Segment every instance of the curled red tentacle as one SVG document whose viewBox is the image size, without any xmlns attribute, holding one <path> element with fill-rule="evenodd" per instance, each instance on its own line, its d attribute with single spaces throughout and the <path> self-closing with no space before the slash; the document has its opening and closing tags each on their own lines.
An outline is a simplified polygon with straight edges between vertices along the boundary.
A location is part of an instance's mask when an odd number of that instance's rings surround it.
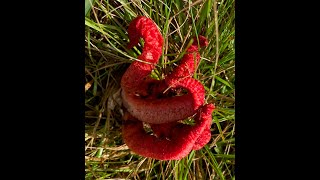
<svg viewBox="0 0 320 180">
<path fill-rule="evenodd" d="M 169 133 L 168 131 L 159 138 L 153 135 L 148 134 L 144 131 L 142 122 L 135 120 L 128 120 L 124 122 L 123 129 L 123 137 L 125 142 L 131 150 L 138 154 L 149 157 L 161 160 L 174 160 L 180 159 L 184 157 L 189 154 L 191 150 L 198 148 L 204 144 L 199 141 L 199 137 L 205 133 L 206 136 L 208 131 L 204 131 L 211 125 L 212 120 L 211 115 L 214 108 L 213 104 L 208 104 L 198 109 L 198 114 L 195 119 L 196 125 L 192 126 L 187 125 L 178 123 L 173 126 L 169 125 L 171 131 Z"/>
<path fill-rule="evenodd" d="M 194 114 L 199 107 L 204 103 L 205 90 L 200 82 L 194 79 L 190 78 L 186 78 L 179 81 L 175 82 L 174 87 L 178 88 L 182 88 L 187 89 L 188 93 L 182 96 L 178 96 L 162 98 L 158 99 L 145 99 L 134 96 L 127 95 L 126 91 L 122 91 L 123 105 L 126 107 L 127 111 L 135 117 L 142 121 L 155 124 L 159 124 L 171 122 L 181 120 L 186 118 Z"/>
<path fill-rule="evenodd" d="M 135 61 L 132 63 L 126 71 L 121 80 L 121 88 L 129 93 L 134 93 L 135 90 L 139 89 L 139 86 L 144 80 L 151 72 L 154 68 L 160 57 L 162 52 L 163 39 L 161 34 L 156 25 L 152 20 L 142 16 L 141 16 L 134 19 L 129 25 L 128 31 L 128 35 L 130 40 L 128 47 L 131 48 L 138 44 L 140 38 L 143 38 L 145 42 L 143 49 L 142 54 L 138 56 L 138 59 L 145 61 L 146 63 Z"/>
<path fill-rule="evenodd" d="M 186 53 L 181 60 L 180 64 L 166 77 L 166 81 L 168 85 L 173 84 L 175 83 L 171 82 L 182 78 L 194 76 L 193 75 L 194 73 L 196 68 L 198 65 L 200 60 L 200 56 L 199 52 L 198 45 L 196 38 L 194 38 L 193 44 L 187 49 Z M 207 39 L 203 36 L 198 36 L 199 40 L 199 43 L 200 47 L 206 46 L 209 44 L 208 43 Z"/>
</svg>

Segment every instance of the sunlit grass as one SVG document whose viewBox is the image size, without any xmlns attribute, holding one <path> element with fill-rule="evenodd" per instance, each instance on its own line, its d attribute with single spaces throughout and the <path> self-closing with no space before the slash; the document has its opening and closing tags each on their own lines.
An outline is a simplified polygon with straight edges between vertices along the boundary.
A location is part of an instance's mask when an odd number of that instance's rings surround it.
<svg viewBox="0 0 320 180">
<path fill-rule="evenodd" d="M 235 91 L 234 87 L 235 75 L 234 67 L 235 63 L 234 34 L 235 29 L 234 0 L 221 0 L 217 2 L 210 0 L 197 1 L 175 0 L 151 1 L 104 0 L 100 1 L 92 0 L 86 0 L 85 9 L 85 58 L 86 88 L 85 104 L 86 108 L 85 129 L 86 136 L 85 143 L 86 179 L 106 179 L 111 178 L 136 179 L 235 179 L 235 152 L 234 148 L 235 142 L 235 120 L 234 101 Z M 192 37 L 198 34 L 206 36 L 209 41 L 208 47 L 201 49 L 201 61 L 195 74 L 195 78 L 202 82 L 206 91 L 206 102 L 215 104 L 216 108 L 213 113 L 212 138 L 208 144 L 200 150 L 191 152 L 188 156 L 178 161 L 161 161 L 143 157 L 132 153 L 122 141 L 121 126 L 121 111 L 118 98 L 120 78 L 126 69 L 141 51 L 141 46 L 128 50 L 125 45 L 129 42 L 126 30 L 129 23 L 138 15 L 142 15 L 152 18 L 160 29 L 164 39 L 163 53 L 153 75 L 158 77 L 167 72 L 178 63 Z"/>
</svg>

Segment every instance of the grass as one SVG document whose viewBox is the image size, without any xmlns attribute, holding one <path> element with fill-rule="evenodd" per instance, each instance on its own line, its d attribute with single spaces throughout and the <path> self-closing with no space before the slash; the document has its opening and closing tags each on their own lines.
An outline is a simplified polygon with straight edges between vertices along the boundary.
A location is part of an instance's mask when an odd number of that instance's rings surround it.
<svg viewBox="0 0 320 180">
<path fill-rule="evenodd" d="M 235 91 L 234 87 L 235 75 L 235 50 L 234 46 L 235 24 L 235 0 L 221 0 L 217 1 L 209 0 L 194 1 L 182 0 L 131 0 L 86 0 L 85 9 L 85 57 L 86 87 L 85 104 L 86 108 L 85 117 L 85 163 L 86 179 L 155 179 L 159 180 L 176 179 L 219 179 L 224 180 L 235 179 L 235 112 L 234 107 Z M 178 161 L 163 161 L 142 157 L 131 152 L 122 140 L 121 129 L 121 112 L 119 93 L 121 76 L 132 61 L 136 59 L 142 48 L 137 46 L 132 50 L 128 50 L 125 46 L 129 42 L 126 31 L 128 23 L 138 15 L 142 15 L 152 18 L 159 27 L 164 38 L 163 54 L 156 69 L 152 76 L 159 77 L 166 73 L 178 62 L 192 37 L 199 34 L 207 37 L 209 41 L 208 47 L 200 49 L 201 62 L 194 76 L 205 86 L 207 103 L 214 103 L 216 107 L 213 113 L 213 124 L 211 129 L 212 137 L 209 143 L 201 150 L 193 151 L 186 157 Z"/>
</svg>

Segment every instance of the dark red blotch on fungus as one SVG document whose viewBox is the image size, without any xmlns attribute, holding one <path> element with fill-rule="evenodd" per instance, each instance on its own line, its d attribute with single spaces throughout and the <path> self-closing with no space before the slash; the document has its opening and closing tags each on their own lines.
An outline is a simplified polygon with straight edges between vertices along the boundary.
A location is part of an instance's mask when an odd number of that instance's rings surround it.
<svg viewBox="0 0 320 180">
<path fill-rule="evenodd" d="M 124 117 L 123 128 L 122 132 L 124 141 L 132 151 L 143 156 L 161 160 L 178 160 L 188 155 L 191 150 L 199 150 L 210 141 L 211 135 L 210 129 L 212 118 L 213 104 L 204 104 L 205 92 L 203 85 L 197 80 L 192 77 L 200 60 L 200 55 L 198 51 L 198 39 L 200 47 L 207 46 L 208 43 L 206 38 L 202 36 L 195 37 L 193 43 L 187 50 L 177 67 L 162 80 L 155 80 L 150 77 L 151 72 L 155 67 L 162 53 L 163 38 L 156 24 L 150 19 L 143 16 L 138 16 L 129 24 L 128 31 L 130 42 L 127 47 L 131 48 L 139 43 L 140 38 L 144 38 L 144 44 L 142 52 L 138 57 L 139 61 L 135 61 L 131 64 L 122 77 L 121 82 L 123 104 L 127 111 Z M 178 96 L 166 95 L 164 91 L 171 91 L 180 90 L 183 89 L 188 92 Z M 177 122 L 194 115 L 195 125 L 189 125 Z M 150 134 L 145 131 L 143 123 L 148 123 L 154 133 Z"/>
</svg>

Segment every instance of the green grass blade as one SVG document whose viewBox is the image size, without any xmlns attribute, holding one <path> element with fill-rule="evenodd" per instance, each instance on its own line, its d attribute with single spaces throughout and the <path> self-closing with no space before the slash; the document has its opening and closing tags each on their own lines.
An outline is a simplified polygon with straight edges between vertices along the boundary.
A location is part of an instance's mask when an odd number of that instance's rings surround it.
<svg viewBox="0 0 320 180">
<path fill-rule="evenodd" d="M 85 0 L 85 16 L 87 16 L 95 2 L 95 0 Z"/>
<path fill-rule="evenodd" d="M 215 76 L 215 79 L 227 86 L 232 89 L 234 88 L 225 80 L 219 77 L 220 76 Z"/>
<path fill-rule="evenodd" d="M 207 146 L 204 147 L 204 148 L 208 155 L 209 156 L 205 156 L 205 158 L 206 158 L 210 161 L 208 161 L 209 163 L 215 171 L 219 176 L 219 177 L 221 180 L 225 180 L 223 173 L 222 173 L 218 163 L 216 159 L 213 154 Z"/>
</svg>

